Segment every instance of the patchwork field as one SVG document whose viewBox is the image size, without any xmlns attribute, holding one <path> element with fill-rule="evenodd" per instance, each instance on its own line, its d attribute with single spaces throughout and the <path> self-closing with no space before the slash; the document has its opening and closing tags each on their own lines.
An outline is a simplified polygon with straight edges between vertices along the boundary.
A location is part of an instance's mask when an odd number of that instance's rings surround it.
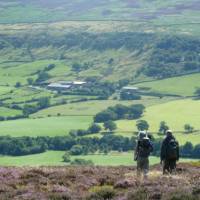
<svg viewBox="0 0 200 200">
<path fill-rule="evenodd" d="M 0 107 L 0 116 L 5 117 L 14 116 L 22 114 L 22 111 L 21 110 L 17 110 L 3 107 Z"/>
<path fill-rule="evenodd" d="M 135 86 L 140 88 L 144 88 L 149 89 L 146 91 L 153 92 L 154 92 L 162 94 L 168 94 L 186 96 L 194 96 L 195 91 L 199 86 L 200 88 L 200 81 L 199 83 L 200 77 L 200 73 L 196 73 L 198 74 L 195 74 L 183 76 L 171 78 L 155 81 L 142 83 L 134 85 Z"/>
<path fill-rule="evenodd" d="M 192 100 L 196 88 L 200 87 L 200 59 L 199 48 L 200 42 L 199 38 L 200 30 L 200 3 L 195 0 L 168 0 L 164 1 L 134 0 L 79 0 L 75 1 L 59 0 L 0 0 L 0 119 L 0 136 L 9 135 L 13 137 L 30 136 L 30 137 L 45 136 L 51 137 L 68 135 L 70 130 L 79 129 L 88 129 L 92 122 L 95 114 L 109 107 L 118 104 L 128 105 L 137 104 L 142 104 L 147 108 L 141 119 L 145 120 L 150 124 L 149 132 L 153 133 L 155 138 L 163 137 L 157 134 L 160 122 L 164 120 L 173 132 L 181 145 L 189 141 L 194 145 L 200 144 L 200 119 L 198 111 L 200 110 L 200 100 Z M 5 166 L 58 166 L 68 165 L 62 162 L 63 151 L 48 151 L 44 153 L 18 157 L 0 156 L 0 165 Z M 124 165 L 128 166 L 135 165 L 132 152 L 120 153 L 113 152 L 106 155 L 91 155 L 71 156 L 72 160 L 79 158 L 93 161 L 95 165 L 110 166 Z M 46 144 L 33 144 L 34 148 L 25 147 L 25 143 L 21 143 L 7 152 L 7 139 L 1 143 L 4 155 L 25 155 L 29 153 L 40 152 L 43 148 L 54 149 Z M 87 81 L 86 88 L 73 88 L 65 93 L 48 90 L 46 86 L 57 81 L 76 81 Z M 119 101 L 119 94 L 122 87 L 129 85 L 138 87 L 147 93 L 141 100 Z M 137 131 L 136 120 L 118 120 L 117 129 L 113 134 L 131 137 Z M 194 127 L 195 132 L 190 134 L 184 133 L 184 124 L 189 124 Z M 159 163 L 159 158 L 151 157 L 151 165 Z M 82 137 L 102 137 L 101 133 L 88 135 Z M 153 96 L 149 93 L 162 94 L 162 98 Z M 182 159 L 183 162 L 192 162 L 188 159 Z M 9 120 L 13 117 L 24 119 Z M 181 97 L 168 97 L 171 95 L 178 95 Z M 165 77 L 173 77 L 175 78 L 160 79 Z M 189 75 L 177 76 L 196 72 Z M 109 100 L 96 100 L 94 99 L 108 99 Z M 55 150 L 61 147 L 56 145 Z"/>
<path fill-rule="evenodd" d="M 181 100 L 173 101 L 165 103 L 159 105 L 155 105 L 147 107 L 146 111 L 141 119 L 146 120 L 149 124 L 150 126 L 149 131 L 156 132 L 158 131 L 160 122 L 165 121 L 168 125 L 174 132 L 178 131 L 184 131 L 184 126 L 185 124 L 189 124 L 193 126 L 196 130 L 200 130 L 199 117 L 199 113 L 195 111 L 200 108 L 200 101 L 196 100 L 187 99 L 185 100 Z M 124 135 L 132 135 L 131 131 L 136 130 L 136 121 L 132 120 L 121 120 L 117 122 L 118 126 L 118 131 L 125 131 Z M 188 135 L 180 133 L 176 133 L 176 135 L 179 141 L 183 144 L 187 141 L 191 141 L 192 143 L 197 144 L 199 143 L 199 136 L 200 138 L 199 132 L 197 133 L 190 134 Z M 128 133 L 125 132 L 127 131 Z"/>
<path fill-rule="evenodd" d="M 61 116 L 62 115 L 94 115 L 99 112 L 111 106 L 115 106 L 117 104 L 129 105 L 136 104 L 142 104 L 146 106 L 149 106 L 159 104 L 170 101 L 174 100 L 175 98 L 166 97 L 161 99 L 157 97 L 153 97 L 143 96 L 141 100 L 132 100 L 128 101 L 114 100 L 96 100 L 84 102 L 81 102 L 51 107 L 40 111 L 30 116 L 32 117 L 30 118 L 45 117 L 49 115 L 56 116 L 59 112 Z"/>
<path fill-rule="evenodd" d="M 25 156 L 14 157 L 8 156 L 1 156 L 0 159 L 0 166 L 59 166 L 68 165 L 62 161 L 62 157 L 64 153 L 63 151 L 49 151 L 44 153 L 35 155 Z M 95 165 L 102 166 L 118 166 L 122 165 L 127 166 L 135 166 L 136 164 L 134 160 L 133 162 L 133 154 L 134 153 L 130 152 L 128 153 L 111 153 L 107 155 L 95 155 L 77 156 L 73 156 L 72 155 L 71 160 L 77 159 L 79 158 L 87 160 L 92 160 Z M 150 160 L 150 165 L 158 164 L 161 160 L 157 157 L 151 157 Z M 195 161 L 197 160 L 187 159 L 180 159 L 180 162 L 188 162 Z"/>
<path fill-rule="evenodd" d="M 28 119 L 24 119 L 8 121 L 1 122 L 0 135 L 23 136 L 47 136 L 66 135 L 70 130 L 75 129 L 87 129 L 92 122 L 93 116 L 98 112 L 108 107 L 120 103 L 127 105 L 142 102 L 126 102 L 122 102 L 115 100 L 109 100 L 107 101 L 92 101 L 77 103 L 70 104 L 59 106 L 54 107 L 43 110 L 33 115 Z M 167 124 L 176 134 L 176 136 L 180 143 L 183 144 L 188 141 L 190 141 L 194 144 L 199 144 L 199 131 L 191 134 L 184 134 L 179 132 L 184 132 L 184 125 L 189 124 L 193 126 L 195 130 L 200 130 L 199 116 L 196 110 L 200 109 L 200 101 L 190 99 L 169 101 L 170 98 L 166 98 L 166 103 L 165 101 L 157 103 L 157 99 L 152 98 L 150 101 L 144 100 L 150 104 L 150 105 L 146 107 L 146 110 L 142 118 L 148 122 L 150 126 L 149 131 L 154 133 L 158 131 L 160 122 L 165 120 Z M 133 132 L 137 131 L 136 124 L 136 120 L 119 120 L 117 123 L 118 130 L 117 128 L 116 133 L 117 134 L 130 137 L 133 136 Z M 156 133 L 154 137 L 160 137 Z M 56 116 L 59 114 L 60 116 Z"/>
<path fill-rule="evenodd" d="M 29 136 L 33 137 L 38 136 L 60 136 L 67 135 L 70 130 L 79 128 L 82 129 L 87 129 L 91 123 L 92 121 L 92 117 L 71 116 L 67 116 L 65 117 L 50 117 L 38 119 L 22 119 L 9 121 L 1 122 L 0 135 L 9 135 L 14 137 L 25 136 Z"/>
</svg>

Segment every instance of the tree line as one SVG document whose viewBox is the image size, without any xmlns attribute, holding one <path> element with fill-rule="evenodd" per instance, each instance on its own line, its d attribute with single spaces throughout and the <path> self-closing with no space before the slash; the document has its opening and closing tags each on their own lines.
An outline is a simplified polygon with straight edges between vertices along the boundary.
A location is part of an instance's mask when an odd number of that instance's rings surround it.
<svg viewBox="0 0 200 200">
<path fill-rule="evenodd" d="M 18 138 L 7 136 L 0 136 L 0 155 L 7 155 L 18 156 L 42 153 L 48 150 L 56 150 L 67 151 L 71 155 L 85 155 L 90 153 L 101 152 L 106 154 L 110 151 L 118 151 L 120 152 L 133 151 L 136 145 L 136 137 L 132 137 L 130 138 L 112 134 L 110 133 L 105 133 L 101 138 L 97 137 L 76 137 L 68 135 L 69 136 L 43 137 L 16 137 Z M 200 158 L 200 144 L 196 145 L 192 145 L 192 143 L 188 142 L 180 147 L 180 152 L 182 157 L 195 158 Z M 154 146 L 154 150 L 153 155 L 158 156 L 160 153 L 161 139 L 155 139 L 151 136 Z"/>
</svg>

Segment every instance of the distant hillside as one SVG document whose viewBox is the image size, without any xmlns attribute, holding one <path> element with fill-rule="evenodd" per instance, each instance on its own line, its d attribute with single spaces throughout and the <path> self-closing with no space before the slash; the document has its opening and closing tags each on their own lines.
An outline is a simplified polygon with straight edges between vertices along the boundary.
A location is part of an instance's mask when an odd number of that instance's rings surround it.
<svg viewBox="0 0 200 200">
<path fill-rule="evenodd" d="M 157 23 L 191 23 L 198 22 L 199 14 L 200 2 L 197 0 L 168 0 L 164 1 L 160 0 L 124 0 L 80 0 L 76 1 L 58 0 L 2 0 L 0 3 L 0 23 L 8 23 L 31 22 L 47 22 L 69 20 L 120 20 L 149 21 Z"/>
<path fill-rule="evenodd" d="M 193 164 L 180 164 L 178 167 L 178 171 L 177 175 L 169 176 L 162 176 L 160 167 L 154 166 L 151 170 L 148 180 L 140 182 L 136 177 L 136 170 L 132 167 L 77 167 L 52 167 L 30 168 L 0 168 L 1 189 L 0 198 L 3 199 L 16 199 L 25 200 L 29 199 L 36 200 L 40 199 L 43 200 L 104 200 L 102 199 L 111 200 L 117 200 L 121 199 L 126 200 L 176 200 L 200 200 L 199 163 Z"/>
<path fill-rule="evenodd" d="M 19 34 L 15 33 L 6 35 L 2 34 L 0 40 L 1 66 L 0 73 L 3 77 L 4 83 L 10 84 L 14 84 L 18 81 L 24 82 L 27 78 L 32 77 L 36 78 L 39 73 L 43 70 L 49 73 L 48 79 L 55 80 L 85 79 L 93 77 L 114 82 L 124 79 L 130 80 L 134 82 L 141 80 L 170 77 L 200 71 L 200 39 L 190 36 L 172 36 L 161 34 L 144 33 L 134 32 L 101 33 L 77 32 L 63 33 L 40 31 L 31 33 L 30 30 Z M 54 67 L 50 69 L 44 68 L 53 63 Z M 13 76 L 18 77 L 18 80 L 11 77 Z"/>
</svg>

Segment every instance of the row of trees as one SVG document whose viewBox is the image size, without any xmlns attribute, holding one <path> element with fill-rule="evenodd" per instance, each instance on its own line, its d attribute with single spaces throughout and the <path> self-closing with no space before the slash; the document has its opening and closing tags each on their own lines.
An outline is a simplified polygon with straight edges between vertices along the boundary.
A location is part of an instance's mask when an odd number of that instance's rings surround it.
<svg viewBox="0 0 200 200">
<path fill-rule="evenodd" d="M 50 98 L 48 97 L 42 97 L 38 99 L 37 104 L 33 105 L 35 104 L 25 104 L 23 108 L 23 113 L 26 118 L 29 114 L 31 114 L 37 112 L 39 110 L 44 109 L 50 106 Z"/>
<path fill-rule="evenodd" d="M 5 41 L 4 42 L 5 47 L 10 46 L 16 48 L 23 48 L 24 46 L 28 46 L 30 50 L 37 48 L 41 48 L 51 46 L 56 48 L 60 48 L 61 46 L 65 49 L 73 48 L 77 47 L 83 50 L 86 49 L 86 50 L 90 49 L 92 50 L 103 51 L 109 49 L 119 49 L 122 47 L 132 50 L 136 49 L 137 50 L 143 47 L 148 44 L 151 44 L 153 39 L 155 42 L 157 38 L 155 34 L 140 33 L 126 32 L 100 33 L 95 34 L 91 33 L 76 33 L 64 33 L 58 36 L 54 34 L 46 33 L 36 33 L 28 34 L 12 37 L 4 35 L 2 36 L 1 41 Z"/>
<path fill-rule="evenodd" d="M 87 130 L 80 129 L 76 130 L 71 130 L 69 134 L 74 137 L 79 136 L 84 136 L 86 135 L 100 133 L 98 132 L 102 131 L 102 127 L 98 124 L 97 123 L 93 123 Z M 110 120 L 106 121 L 103 124 L 104 129 L 110 133 L 111 132 L 117 129 L 117 126 L 115 122 Z"/>
<path fill-rule="evenodd" d="M 84 155 L 90 153 L 101 152 L 106 154 L 110 151 L 127 151 L 131 150 L 131 151 L 135 148 L 136 142 L 136 138 L 134 137 L 130 138 L 112 134 L 104 134 L 101 138 L 97 137 L 74 137 L 70 136 L 56 137 L 38 137 L 34 138 L 30 137 L 22 137 L 16 138 L 5 136 L 0 137 L 0 154 L 5 155 L 19 156 L 24 155 L 40 153 L 44 152 L 47 150 L 58 150 L 67 151 L 71 155 Z M 186 157 L 196 158 L 200 158 L 200 144 L 194 146 L 188 142 L 186 144 L 180 147 L 181 156 Z M 160 152 L 161 140 L 155 140 L 152 136 L 152 140 L 154 145 L 154 150 L 153 155 L 159 156 Z"/>
<path fill-rule="evenodd" d="M 136 120 L 136 125 L 137 129 L 141 131 L 148 130 L 149 130 L 149 126 L 150 127 L 147 121 L 145 120 L 138 120 L 137 122 Z M 158 133 L 160 133 L 164 135 L 165 135 L 166 131 L 170 129 L 170 128 L 165 121 L 161 121 L 159 126 Z M 185 124 L 184 127 L 184 132 L 186 133 L 190 133 L 194 132 L 194 127 L 193 127 L 189 124 Z"/>
<path fill-rule="evenodd" d="M 94 122 L 98 122 L 97 123 L 108 121 L 111 120 L 128 119 L 137 119 L 141 117 L 145 109 L 145 108 L 142 104 L 138 104 L 129 106 L 122 105 L 120 104 L 115 105 L 117 106 L 109 107 L 105 110 L 98 113 L 94 116 Z"/>
</svg>

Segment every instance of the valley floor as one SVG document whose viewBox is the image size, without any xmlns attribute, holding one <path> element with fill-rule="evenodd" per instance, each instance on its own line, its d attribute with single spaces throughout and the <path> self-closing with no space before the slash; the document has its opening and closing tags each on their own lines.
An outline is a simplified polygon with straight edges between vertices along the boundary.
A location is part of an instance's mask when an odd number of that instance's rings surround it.
<svg viewBox="0 0 200 200">
<path fill-rule="evenodd" d="M 38 199 L 43 200 L 55 199 L 53 200 L 70 199 L 76 200 L 85 199 L 92 200 L 96 199 L 131 200 L 135 199 L 146 200 L 151 200 L 155 199 L 160 200 L 174 199 L 178 200 L 185 199 L 197 200 L 200 199 L 200 173 L 199 175 L 200 165 L 196 163 L 197 164 L 180 164 L 178 167 L 178 171 L 176 175 L 168 176 L 161 175 L 161 170 L 159 166 L 152 167 L 147 180 L 143 181 L 136 179 L 136 171 L 134 167 L 52 167 L 30 168 L 11 168 L 0 167 L 0 179 L 1 181 L 0 186 L 1 190 L 0 195 L 0 199 L 6 199 L 25 200 L 30 199 L 34 200 Z"/>
</svg>

